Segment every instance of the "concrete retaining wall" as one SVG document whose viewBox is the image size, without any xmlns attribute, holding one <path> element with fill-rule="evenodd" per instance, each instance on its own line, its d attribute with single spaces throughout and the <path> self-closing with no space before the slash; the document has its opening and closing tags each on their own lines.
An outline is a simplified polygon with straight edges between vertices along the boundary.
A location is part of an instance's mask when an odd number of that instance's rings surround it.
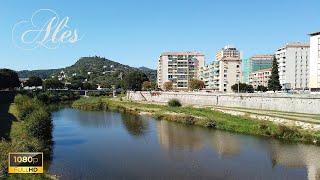
<svg viewBox="0 0 320 180">
<path fill-rule="evenodd" d="M 183 105 L 189 105 L 214 106 L 239 107 L 258 109 L 272 110 L 294 112 L 305 113 L 320 114 L 320 95 L 299 95 L 277 94 L 219 94 L 215 93 L 193 92 L 154 92 L 138 91 L 134 92 L 130 90 L 127 94 L 127 98 L 134 101 L 147 101 L 152 102 L 165 103 L 171 99 L 179 99 Z"/>
</svg>

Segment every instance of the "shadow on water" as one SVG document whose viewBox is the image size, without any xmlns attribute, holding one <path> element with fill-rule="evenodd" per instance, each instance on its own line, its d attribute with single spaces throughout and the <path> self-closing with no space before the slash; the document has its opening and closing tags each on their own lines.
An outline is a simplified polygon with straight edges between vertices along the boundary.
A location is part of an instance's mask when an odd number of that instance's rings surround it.
<svg viewBox="0 0 320 180">
<path fill-rule="evenodd" d="M 16 94 L 15 92 L 9 91 L 0 91 L 0 139 L 10 140 L 10 134 L 12 122 L 17 120 L 10 112 L 9 114 L 9 109 L 10 105 L 13 101 Z"/>
</svg>

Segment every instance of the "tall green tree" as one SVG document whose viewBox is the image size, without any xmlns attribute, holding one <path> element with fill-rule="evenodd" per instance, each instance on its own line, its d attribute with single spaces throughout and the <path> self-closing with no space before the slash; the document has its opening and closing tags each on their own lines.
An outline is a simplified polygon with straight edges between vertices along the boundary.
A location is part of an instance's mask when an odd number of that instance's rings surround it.
<svg viewBox="0 0 320 180">
<path fill-rule="evenodd" d="M 135 90 L 139 91 L 143 88 L 142 87 L 143 82 L 148 81 L 150 81 L 149 80 L 145 74 L 143 72 L 139 71 L 131 71 L 125 76 L 123 81 L 124 85 L 124 88 L 128 90 Z"/>
<path fill-rule="evenodd" d="M 16 87 L 20 87 L 20 83 L 18 75 L 15 71 L 8 69 L 0 69 L 0 89 L 7 89 L 7 88 L 11 89 Z"/>
<path fill-rule="evenodd" d="M 268 82 L 268 88 L 269 90 L 273 90 L 274 92 L 277 91 L 281 90 L 281 87 L 279 79 L 278 64 L 276 57 L 273 58 L 272 70 L 270 78 Z"/>
<path fill-rule="evenodd" d="M 31 87 L 34 86 L 42 86 L 43 82 L 41 78 L 36 76 L 32 76 L 26 81 L 25 86 Z"/>
</svg>

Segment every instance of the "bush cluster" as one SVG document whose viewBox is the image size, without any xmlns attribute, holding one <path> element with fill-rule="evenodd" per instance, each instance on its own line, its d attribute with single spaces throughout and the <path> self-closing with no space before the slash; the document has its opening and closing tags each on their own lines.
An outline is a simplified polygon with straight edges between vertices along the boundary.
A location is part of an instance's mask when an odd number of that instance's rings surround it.
<svg viewBox="0 0 320 180">
<path fill-rule="evenodd" d="M 89 110 L 94 111 L 103 110 L 107 110 L 108 108 L 108 107 L 107 103 L 102 100 L 101 98 L 97 97 L 92 97 L 90 98 L 82 98 L 78 100 L 73 102 L 72 107 L 75 108 L 83 110 Z"/>
<path fill-rule="evenodd" d="M 182 105 L 178 99 L 172 99 L 168 101 L 168 106 L 171 107 L 180 107 Z"/>
<path fill-rule="evenodd" d="M 72 101 L 80 98 L 80 97 L 79 93 L 70 91 L 43 91 L 39 90 L 41 91 L 28 91 L 20 92 L 23 94 L 33 98 L 36 98 L 42 102 L 46 104 L 58 103 L 63 102 Z"/>
<path fill-rule="evenodd" d="M 112 95 L 112 92 L 107 93 L 109 92 L 100 91 L 98 92 L 89 92 L 88 91 L 87 96 L 91 96 L 96 97 L 103 96 Z"/>
<path fill-rule="evenodd" d="M 51 139 L 51 134 L 53 126 L 50 115 L 42 102 L 35 98 L 31 98 L 25 95 L 17 95 L 14 100 L 15 106 L 16 104 L 18 116 L 20 120 L 25 122 L 28 135 L 44 142 Z"/>
</svg>

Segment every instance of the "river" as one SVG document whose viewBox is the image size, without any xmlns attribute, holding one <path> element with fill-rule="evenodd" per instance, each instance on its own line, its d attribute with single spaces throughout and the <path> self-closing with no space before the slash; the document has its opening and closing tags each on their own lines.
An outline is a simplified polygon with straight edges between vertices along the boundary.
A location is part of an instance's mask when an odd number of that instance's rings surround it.
<svg viewBox="0 0 320 180">
<path fill-rule="evenodd" d="M 313 180 L 320 179 L 320 147 L 301 144 L 287 144 L 276 140 L 237 134 L 199 127 L 191 126 L 165 121 L 158 121 L 148 116 L 135 116 L 112 111 L 102 112 L 90 112 L 67 108 L 56 111 L 52 115 L 54 125 L 53 138 L 54 142 L 52 160 L 48 169 L 49 173 L 57 175 L 62 179 L 268 179 L 285 179 L 296 180 L 306 179 Z"/>
</svg>

